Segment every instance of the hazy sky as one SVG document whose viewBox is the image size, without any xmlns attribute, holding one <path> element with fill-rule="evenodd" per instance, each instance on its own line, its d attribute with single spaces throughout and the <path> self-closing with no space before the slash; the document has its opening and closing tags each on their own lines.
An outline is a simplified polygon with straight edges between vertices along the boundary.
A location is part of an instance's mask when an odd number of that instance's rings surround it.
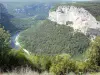
<svg viewBox="0 0 100 75">
<path fill-rule="evenodd" d="M 34 1 L 37 2 L 44 2 L 44 1 L 48 2 L 52 1 L 50 2 L 55 1 L 72 1 L 70 0 L 0 0 L 0 1 L 7 2 L 13 2 L 11 1 L 16 2 L 21 2 L 19 1 L 24 2 Z"/>
<path fill-rule="evenodd" d="M 0 2 L 27 2 L 32 1 L 35 2 L 33 1 L 38 2 L 48 2 L 61 1 L 100 1 L 98 0 L 0 0 Z"/>
</svg>

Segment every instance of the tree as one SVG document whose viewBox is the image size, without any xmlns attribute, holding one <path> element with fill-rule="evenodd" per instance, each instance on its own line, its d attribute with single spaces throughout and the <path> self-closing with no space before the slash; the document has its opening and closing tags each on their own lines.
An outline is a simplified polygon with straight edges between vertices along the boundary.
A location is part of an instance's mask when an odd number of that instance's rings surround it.
<svg viewBox="0 0 100 75">
<path fill-rule="evenodd" d="M 63 55 L 58 55 L 55 57 L 55 61 L 54 59 L 50 68 L 50 72 L 54 73 L 56 75 L 66 75 L 66 71 L 67 73 L 72 71 L 75 72 L 76 68 L 77 68 L 75 64 L 76 63 L 72 61 L 70 55 L 66 54 L 61 54 Z"/>
<path fill-rule="evenodd" d="M 0 28 L 0 69 L 1 67 L 3 71 L 3 69 L 7 69 L 5 68 L 8 61 L 9 61 L 8 52 L 11 50 L 10 45 L 10 36 L 9 32 L 5 31 L 4 28 Z M 2 68 L 2 67 L 3 67 L 4 68 Z"/>
<path fill-rule="evenodd" d="M 92 63 L 100 65 L 100 37 L 96 37 L 96 39 L 91 43 L 88 53 L 89 53 L 89 57 L 92 62 Z"/>
<path fill-rule="evenodd" d="M 5 51 L 9 50 L 10 48 L 10 36 L 9 32 L 6 31 L 2 28 L 0 28 L 0 54 L 5 53 Z"/>
<path fill-rule="evenodd" d="M 88 62 L 91 66 L 91 68 L 97 70 L 98 72 L 98 69 L 99 71 L 98 66 L 100 66 L 100 37 L 98 37 L 100 36 L 96 37 L 96 39 L 91 43 L 89 48 L 87 52 L 88 56 Z"/>
</svg>

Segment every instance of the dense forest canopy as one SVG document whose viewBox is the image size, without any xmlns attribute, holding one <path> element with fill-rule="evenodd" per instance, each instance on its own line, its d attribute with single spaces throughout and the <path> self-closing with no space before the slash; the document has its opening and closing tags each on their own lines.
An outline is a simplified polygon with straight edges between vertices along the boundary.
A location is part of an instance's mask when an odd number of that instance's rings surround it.
<svg viewBox="0 0 100 75">
<path fill-rule="evenodd" d="M 46 20 L 42 23 L 40 23 L 40 24 L 37 28 L 33 27 L 23 32 L 20 36 L 19 41 L 24 48 L 34 53 L 45 53 L 53 55 L 54 54 L 68 53 L 74 55 L 81 54 L 85 51 L 89 44 L 89 39 L 83 34 L 79 32 L 74 32 L 74 31 L 71 27 L 63 25 L 59 25 L 56 23 L 52 22 L 48 20 Z"/>
</svg>

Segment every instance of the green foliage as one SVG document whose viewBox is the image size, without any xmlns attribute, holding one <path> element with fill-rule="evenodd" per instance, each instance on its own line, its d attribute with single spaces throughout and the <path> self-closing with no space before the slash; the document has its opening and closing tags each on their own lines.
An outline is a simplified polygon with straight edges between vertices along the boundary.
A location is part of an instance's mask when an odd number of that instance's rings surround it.
<svg viewBox="0 0 100 75">
<path fill-rule="evenodd" d="M 55 75 L 62 75 L 60 74 L 64 75 L 69 74 L 67 73 L 73 72 L 77 74 L 81 73 L 79 72 L 83 73 L 96 71 L 96 69 L 100 69 L 96 66 L 94 64 L 93 66 L 87 61 L 76 61 L 72 59 L 70 55 L 66 54 L 62 54 L 54 56 L 42 55 L 38 55 L 34 54 L 36 55 L 30 53 L 30 55 L 26 53 L 21 49 L 22 50 L 14 50 L 14 49 L 10 51 L 9 52 L 5 61 L 6 62 L 3 62 L 1 66 L 0 67 L 4 69 L 5 68 L 7 70 L 12 69 L 18 67 L 29 67 L 34 70 L 40 72 L 46 71 L 50 71 L 50 73 L 53 73 Z M 2 60 L 4 61 L 4 59 Z"/>
<path fill-rule="evenodd" d="M 28 64 L 27 63 L 27 60 L 29 64 L 31 62 L 28 57 L 30 57 L 22 50 L 12 50 L 8 53 L 9 57 L 9 65 L 13 66 L 17 66 L 15 65 L 20 66 Z M 15 63 L 17 64 L 14 64 Z"/>
<path fill-rule="evenodd" d="M 88 53 L 88 56 L 91 63 L 92 64 L 100 66 L 100 37 L 96 37 L 96 39 L 91 43 L 87 53 Z"/>
<path fill-rule="evenodd" d="M 19 40 L 22 46 L 23 47 L 30 51 L 34 53 L 35 54 L 27 54 L 23 49 L 17 50 L 12 49 L 9 47 L 10 41 L 10 34 L 2 28 L 0 28 L 0 68 L 3 70 L 14 69 L 12 68 L 19 67 L 24 66 L 24 67 L 28 66 L 32 68 L 34 70 L 41 72 L 46 70 L 52 72 L 56 75 L 65 75 L 70 72 L 75 72 L 77 75 L 79 72 L 83 73 L 87 72 L 100 71 L 100 67 L 99 69 L 100 63 L 100 37 L 98 37 L 91 43 L 89 48 L 87 52 L 88 54 L 88 58 L 84 61 L 77 61 L 71 58 L 70 54 L 74 56 L 79 54 L 80 55 L 85 52 L 88 46 L 90 41 L 89 40 L 86 36 L 81 33 L 77 32 L 74 32 L 72 28 L 68 26 L 62 25 L 52 22 L 48 20 L 41 22 L 40 20 L 38 23 L 34 23 L 38 21 L 36 21 L 32 18 L 35 18 L 33 17 L 29 18 L 22 18 L 20 19 L 16 18 L 12 18 L 10 22 L 14 24 L 17 28 L 22 29 L 29 27 L 25 25 L 27 25 L 31 26 L 31 24 L 33 24 L 32 28 L 30 28 L 26 30 L 23 32 L 22 33 Z M 81 6 L 85 7 L 85 9 L 89 10 L 93 15 L 97 17 L 97 20 L 99 20 L 99 4 L 97 3 L 91 3 L 87 4 L 83 3 L 77 3 L 73 4 L 81 7 Z M 67 22 L 67 24 L 72 24 L 72 22 Z M 98 11 L 95 12 L 95 7 Z M 49 57 L 48 53 L 49 54 L 51 55 Z M 10 20 L 9 18 L 7 21 Z M 67 52 L 69 54 L 66 54 Z M 38 17 L 41 18 L 43 17 Z M 46 54 L 48 55 L 44 55 L 45 54 Z M 64 52 L 65 54 L 63 54 Z M 51 56 L 52 55 L 54 56 Z"/>
<path fill-rule="evenodd" d="M 42 55 L 40 55 L 28 54 L 21 49 L 19 50 L 15 50 L 13 49 L 9 51 L 6 56 L 7 56 L 4 60 L 3 58 L 1 62 L 0 60 L 0 67 L 3 69 L 8 70 L 12 69 L 11 70 L 18 67 L 29 67 L 34 70 L 36 71 L 43 72 L 41 71 L 46 71 L 47 70 L 48 71 L 50 67 L 51 63 L 51 57 Z"/>
<path fill-rule="evenodd" d="M 45 21 L 40 23 L 38 26 L 27 29 L 27 30 L 20 34 L 19 41 L 21 43 L 22 47 L 32 52 L 42 54 L 40 53 L 44 54 L 48 54 L 52 55 L 54 54 L 69 53 L 72 55 L 82 54 L 86 49 L 87 48 L 89 43 L 89 39 L 83 34 L 78 32 L 74 32 L 72 28 L 68 26 L 63 25 L 59 25 L 55 23 L 48 20 Z"/>
<path fill-rule="evenodd" d="M 10 36 L 9 32 L 5 31 L 3 28 L 0 28 L 0 67 L 3 66 L 4 66 L 4 63 L 5 65 L 8 60 L 7 58 L 8 56 L 7 55 L 11 48 L 10 47 Z"/>
<path fill-rule="evenodd" d="M 64 75 L 66 73 L 66 71 L 69 71 L 71 68 L 72 65 L 71 64 L 70 56 L 69 55 L 58 55 L 55 57 L 55 60 L 52 63 L 51 67 L 50 67 L 50 72 L 53 72 L 54 74 L 56 74 L 56 75 L 61 75 L 61 74 Z M 73 66 L 74 67 L 74 66 Z M 74 68 L 73 69 L 74 69 Z"/>
<path fill-rule="evenodd" d="M 11 23 L 17 28 L 20 30 L 23 30 L 28 28 L 32 26 L 33 25 L 34 25 L 39 21 L 34 19 L 36 18 L 34 17 L 30 17 L 28 18 L 13 18 L 11 19 Z"/>
<path fill-rule="evenodd" d="M 20 30 L 24 30 L 28 28 L 37 23 L 37 21 L 46 19 L 48 15 L 49 10 L 51 6 L 51 4 L 47 3 L 48 4 L 44 3 L 39 3 L 25 2 L 20 2 L 22 3 L 18 2 L 4 2 L 2 5 L 0 2 L 0 23 L 2 24 L 2 28 L 4 25 L 5 29 L 5 30 L 9 30 L 10 33 L 15 33 L 15 32 Z M 7 8 L 5 7 L 6 5 L 7 7 Z"/>
<path fill-rule="evenodd" d="M 99 54 L 97 55 L 96 55 L 95 55 L 95 51 L 97 51 L 99 50 L 99 42 L 100 38 L 98 38 L 95 40 L 95 44 L 94 42 L 93 45 L 92 49 L 94 49 L 96 50 L 90 54 L 93 56 L 90 56 L 92 60 L 90 61 L 91 60 L 85 61 L 76 61 L 72 59 L 70 55 L 66 54 L 62 54 L 58 55 L 60 54 L 54 56 L 41 54 L 37 55 L 39 54 L 28 54 L 21 49 L 20 50 L 16 50 L 12 49 L 12 50 L 8 47 L 9 45 L 9 34 L 1 28 L 0 31 L 1 36 L 0 38 L 0 42 L 1 40 L 3 45 L 4 43 L 5 45 L 0 48 L 2 49 L 5 54 L 6 52 L 6 54 L 2 56 L 1 54 L 3 53 L 0 53 L 0 59 L 3 61 L 0 61 L 0 66 L 2 69 L 3 70 L 7 70 L 12 69 L 19 66 L 19 67 L 23 66 L 25 67 L 29 66 L 30 67 L 34 70 L 39 71 L 37 72 L 47 71 L 45 70 L 52 72 L 56 75 L 60 75 L 61 74 L 65 75 L 67 73 L 71 72 L 75 72 L 77 74 L 80 72 L 86 72 L 90 71 L 88 72 L 99 70 L 99 67 L 94 64 L 89 63 L 93 61 L 94 61 L 95 57 L 94 59 L 95 56 L 98 61 L 99 63 L 99 56 L 98 58 Z M 48 23 L 48 22 L 53 23 L 49 25 L 53 25 L 52 24 L 56 25 L 58 24 L 48 21 L 44 21 Z M 40 25 L 39 25 L 35 27 L 37 31 L 38 27 L 41 27 L 41 25 Z M 77 36 L 78 35 L 79 38 L 79 35 L 80 34 L 75 35 L 76 33 L 74 34 L 75 36 L 76 38 Z M 7 39 L 4 41 L 2 41 L 3 40 L 1 39 Z M 64 29 L 66 27 L 60 27 Z M 40 24 L 41 24 L 45 22 L 41 22 Z M 81 37 L 83 34 L 80 35 Z M 96 52 L 96 54 L 98 53 L 99 52 Z M 91 54 L 94 53 L 94 55 Z M 62 26 L 64 26 L 63 24 Z M 7 44 L 7 48 L 6 46 Z M 6 51 L 7 50 L 9 51 Z"/>
<path fill-rule="evenodd" d="M 53 73 L 55 75 L 65 75 L 71 72 L 73 72 L 77 74 L 82 73 L 82 74 L 85 73 L 90 72 L 94 72 L 98 70 L 99 69 L 98 66 L 94 65 L 93 66 L 87 61 L 76 61 L 72 59 L 70 55 L 66 54 L 62 54 L 54 56 L 42 55 L 38 55 L 34 54 L 36 55 L 30 53 L 30 55 L 26 53 L 21 49 L 22 50 L 13 50 L 15 49 L 11 50 L 8 54 L 6 59 L 4 63 L 3 61 L 3 63 L 0 67 L 3 69 L 10 70 L 8 69 L 13 69 L 23 67 L 29 67 L 34 70 L 39 72 L 48 71 L 51 73 Z M 4 59 L 2 60 L 4 61 Z"/>
<path fill-rule="evenodd" d="M 10 36 L 9 32 L 7 32 L 2 28 L 0 28 L 0 55 L 3 51 L 4 52 L 9 49 L 10 41 Z"/>
<path fill-rule="evenodd" d="M 71 58 L 70 55 L 66 54 L 61 54 L 63 55 L 58 55 L 54 57 L 54 60 L 50 63 L 52 63 L 50 67 L 50 72 L 53 73 L 55 74 L 53 75 L 65 75 L 71 73 L 69 72 L 73 72 L 77 74 L 82 73 L 83 74 L 84 73 L 91 72 L 89 71 L 93 69 L 94 68 L 91 69 L 89 63 L 84 61 L 76 61 Z"/>
</svg>

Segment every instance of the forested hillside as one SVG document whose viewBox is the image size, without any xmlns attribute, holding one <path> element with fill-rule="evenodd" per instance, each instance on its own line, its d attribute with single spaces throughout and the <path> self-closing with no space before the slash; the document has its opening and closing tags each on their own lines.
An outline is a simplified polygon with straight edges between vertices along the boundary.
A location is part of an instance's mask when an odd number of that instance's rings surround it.
<svg viewBox="0 0 100 75">
<path fill-rule="evenodd" d="M 83 34 L 78 32 L 74 32 L 74 31 L 71 27 L 63 25 L 59 25 L 56 23 L 52 22 L 48 20 L 46 20 L 37 27 L 36 28 L 34 27 L 30 28 L 22 33 L 20 36 L 19 41 L 23 47 L 24 48 L 34 53 L 44 53 L 53 55 L 54 54 L 68 53 L 72 55 L 82 54 L 84 51 L 85 53 L 85 51 L 89 44 L 89 39 Z"/>
<path fill-rule="evenodd" d="M 17 30 L 24 30 L 32 26 L 33 25 L 34 25 L 39 21 L 41 20 L 36 20 L 34 16 L 33 17 L 25 18 L 13 18 L 11 19 L 11 23 L 17 28 L 19 29 Z"/>
<path fill-rule="evenodd" d="M 29 3 L 23 2 L 22 3 L 16 2 L 5 2 L 1 4 L 0 2 L 0 24 L 2 24 L 5 28 L 7 30 L 11 32 L 12 33 L 13 31 L 13 33 L 17 31 L 24 30 L 30 27 L 35 24 L 38 20 L 43 20 L 47 18 L 48 16 L 49 10 L 52 6 L 52 3 L 46 3 L 48 4 L 44 3 L 33 3 L 27 2 Z"/>
<path fill-rule="evenodd" d="M 14 16 L 9 14 L 7 11 L 7 10 L 4 6 L 4 5 L 0 3 L 0 23 L 2 26 L 3 28 L 3 25 L 5 29 L 11 32 L 18 30 L 17 29 L 10 21 L 12 20 L 10 19 L 14 17 Z"/>
</svg>

